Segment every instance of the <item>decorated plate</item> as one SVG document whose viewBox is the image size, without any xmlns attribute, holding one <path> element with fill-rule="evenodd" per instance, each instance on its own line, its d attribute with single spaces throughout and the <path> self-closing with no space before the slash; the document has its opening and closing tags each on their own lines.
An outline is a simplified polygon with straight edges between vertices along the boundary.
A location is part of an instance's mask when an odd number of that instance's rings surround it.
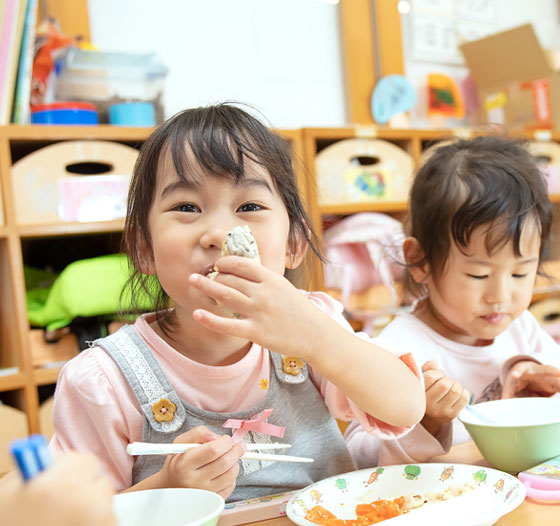
<svg viewBox="0 0 560 526">
<path fill-rule="evenodd" d="M 438 519 L 444 518 L 443 513 L 449 518 L 461 517 L 461 526 L 481 526 L 492 525 L 502 516 L 512 511 L 522 503 L 526 494 L 524 485 L 514 476 L 491 468 L 459 464 L 432 464 L 399 465 L 365 469 L 328 478 L 304 488 L 289 500 L 286 510 L 288 517 L 299 526 L 316 526 L 305 515 L 316 506 L 320 506 L 339 519 L 349 520 L 356 519 L 356 506 L 380 500 L 390 501 L 404 496 L 408 503 L 414 501 L 415 508 L 401 516 L 384 520 L 388 524 L 404 522 L 405 517 L 412 519 L 439 515 Z"/>
</svg>

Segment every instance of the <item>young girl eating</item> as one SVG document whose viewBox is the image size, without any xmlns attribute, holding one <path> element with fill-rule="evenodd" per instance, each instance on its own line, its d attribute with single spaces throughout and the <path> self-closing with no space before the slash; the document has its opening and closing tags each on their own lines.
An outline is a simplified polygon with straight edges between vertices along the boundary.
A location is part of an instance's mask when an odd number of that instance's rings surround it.
<svg viewBox="0 0 560 526">
<path fill-rule="evenodd" d="M 130 187 L 124 242 L 133 267 L 131 286 L 133 300 L 146 293 L 154 299 L 154 311 L 107 338 L 97 341 L 62 369 L 55 397 L 53 450 L 77 449 L 94 451 L 118 491 L 166 487 L 194 487 L 212 490 L 233 501 L 299 488 L 326 477 L 354 469 L 351 459 L 334 419 L 356 419 L 369 431 L 384 437 L 399 436 L 420 420 L 425 408 L 421 382 L 403 360 L 355 335 L 342 315 L 341 305 L 323 293 L 306 293 L 294 287 L 283 275 L 299 266 L 314 236 L 298 193 L 289 145 L 250 114 L 235 106 L 226 104 L 182 111 L 158 128 L 142 147 Z M 289 455 L 315 458 L 315 463 L 285 463 L 242 459 L 247 443 L 269 443 L 274 441 L 292 444 Z M 130 457 L 125 451 L 128 444 L 135 441 L 198 443 L 202 445 L 179 455 Z M 225 238 L 234 228 L 247 226 L 254 236 L 261 259 L 220 254 Z"/>
<path fill-rule="evenodd" d="M 552 221 L 552 208 L 543 179 L 533 158 L 521 144 L 513 140 L 496 137 L 480 137 L 473 140 L 462 140 L 438 148 L 418 171 L 410 193 L 410 235 L 403 244 L 407 273 L 405 287 L 410 294 L 419 298 L 412 313 L 398 315 L 375 340 L 377 345 L 396 351 L 400 348 L 409 351 L 423 371 L 427 410 L 420 424 L 405 437 L 381 442 L 368 434 L 357 421 L 350 424 L 344 437 L 358 467 L 368 467 L 379 464 L 422 462 L 448 451 L 451 444 L 469 440 L 468 434 L 456 417 L 471 399 L 475 402 L 511 397 L 517 394 L 549 395 L 560 391 L 560 348 L 528 311 L 537 272 L 543 259 Z"/>
</svg>

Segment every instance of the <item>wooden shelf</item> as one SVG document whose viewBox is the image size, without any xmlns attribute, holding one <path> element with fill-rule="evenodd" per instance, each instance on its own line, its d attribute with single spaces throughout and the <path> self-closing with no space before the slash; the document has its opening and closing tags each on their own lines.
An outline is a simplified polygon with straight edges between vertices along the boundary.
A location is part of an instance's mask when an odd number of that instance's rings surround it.
<svg viewBox="0 0 560 526">
<path fill-rule="evenodd" d="M 109 125 L 81 126 L 39 125 L 8 125 L 0 128 L 0 137 L 5 137 L 14 142 L 27 141 L 45 141 L 54 142 L 64 140 L 92 140 L 90 139 L 117 141 L 121 142 L 126 141 L 133 142 L 144 141 L 154 129 L 149 127 L 121 127 Z"/>
<path fill-rule="evenodd" d="M 61 367 L 57 367 L 53 368 L 38 368 L 33 370 L 33 375 L 34 381 L 37 386 L 44 385 L 55 384 L 57 380 Z"/>
<path fill-rule="evenodd" d="M 25 375 L 22 371 L 17 373 L 4 376 L 0 376 L 0 392 L 24 388 L 26 381 Z"/>
<path fill-rule="evenodd" d="M 26 410 L 30 432 L 40 432 L 37 387 L 56 383 L 61 367 L 39 369 L 32 366 L 23 269 L 23 249 L 43 242 L 40 238 L 55 238 L 123 232 L 124 220 L 87 223 L 71 222 L 58 222 L 50 224 L 16 224 L 15 200 L 10 171 L 13 163 L 38 149 L 61 141 L 74 140 L 107 140 L 138 148 L 146 139 L 154 128 L 119 127 L 107 125 L 91 126 L 0 126 L 0 195 L 2 195 L 4 224 L 0 226 L 0 293 L 3 308 L 10 316 L 0 317 L 0 352 L 4 363 L 18 363 L 22 371 L 0 378 L 0 392 L 19 390 L 23 393 L 22 405 Z M 409 209 L 406 201 L 357 202 L 318 206 L 315 169 L 315 158 L 322 149 L 341 140 L 352 138 L 376 138 L 390 141 L 410 154 L 417 167 L 424 151 L 435 142 L 457 136 L 465 137 L 488 133 L 490 130 L 448 129 L 429 130 L 417 129 L 390 129 L 378 126 L 359 125 L 337 128 L 312 128 L 277 130 L 279 134 L 288 139 L 298 159 L 303 160 L 304 166 L 298 164 L 299 184 L 314 227 L 321 239 L 322 215 L 349 215 L 360 212 L 380 212 L 400 216 Z M 551 294 L 560 294 L 560 289 L 553 285 L 535 289 L 534 300 L 539 299 Z M 322 270 L 318 262 L 312 269 L 314 288 L 322 288 Z M 560 132 L 550 134 L 550 139 L 560 143 Z M 560 203 L 560 194 L 550 196 L 554 204 Z M 104 242 L 106 236 L 95 236 Z"/>
<path fill-rule="evenodd" d="M 19 225 L 17 229 L 19 236 L 23 238 L 48 237 L 51 236 L 66 236 L 84 234 L 98 233 L 121 232 L 124 225 L 124 219 L 118 220 L 83 223 L 79 222 L 72 222 L 38 225 Z"/>
<path fill-rule="evenodd" d="M 399 212 L 408 210 L 408 203 L 400 201 L 378 201 L 376 202 L 358 202 L 338 204 L 328 205 L 319 205 L 320 212 L 324 215 L 330 214 L 337 215 L 347 215 L 364 212 Z"/>
</svg>

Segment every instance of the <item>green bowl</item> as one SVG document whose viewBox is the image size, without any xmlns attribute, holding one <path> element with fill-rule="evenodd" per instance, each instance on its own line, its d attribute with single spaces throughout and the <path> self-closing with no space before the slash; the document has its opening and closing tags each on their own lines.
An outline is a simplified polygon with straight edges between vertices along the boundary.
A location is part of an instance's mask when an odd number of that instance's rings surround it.
<svg viewBox="0 0 560 526">
<path fill-rule="evenodd" d="M 119 494 L 113 497 L 113 509 L 118 519 L 119 526 L 152 526 L 156 525 L 175 526 L 216 526 L 225 504 L 223 499 L 220 495 L 206 490 L 187 488 L 166 488 L 132 492 Z"/>
<path fill-rule="evenodd" d="M 560 455 L 560 398 L 556 396 L 549 398 L 534 397 L 530 398 L 516 398 L 486 402 L 474 405 L 472 412 L 467 408 L 460 412 L 458 418 L 464 425 L 483 456 L 495 468 L 509 473 L 516 474 L 554 457 Z"/>
</svg>

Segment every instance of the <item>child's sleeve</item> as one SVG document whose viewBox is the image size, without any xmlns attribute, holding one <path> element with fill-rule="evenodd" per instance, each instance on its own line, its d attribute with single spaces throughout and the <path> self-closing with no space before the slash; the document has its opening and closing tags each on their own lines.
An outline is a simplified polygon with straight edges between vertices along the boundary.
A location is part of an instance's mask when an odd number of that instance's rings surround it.
<svg viewBox="0 0 560 526">
<path fill-rule="evenodd" d="M 400 437 L 408 433 L 413 428 L 394 426 L 382 421 L 362 411 L 357 405 L 335 386 L 318 373 L 312 369 L 311 373 L 313 381 L 317 385 L 332 416 L 343 421 L 357 420 L 368 433 L 372 433 L 384 439 Z M 343 308 L 341 304 L 324 293 L 310 293 L 310 299 L 350 332 L 354 331 L 342 314 Z M 423 383 L 423 378 L 419 368 L 411 354 L 407 353 L 394 352 L 414 373 Z M 385 349 L 389 349 L 383 342 L 371 339 L 366 333 L 356 333 L 357 337 L 370 341 Z"/>
<path fill-rule="evenodd" d="M 451 447 L 452 437 L 452 423 L 444 424 L 435 438 L 421 425 L 417 425 L 407 434 L 397 438 L 383 439 L 365 430 L 363 426 L 356 420 L 349 424 L 344 436 L 346 445 L 357 468 L 362 469 L 383 465 L 425 462 L 436 456 L 447 453 Z"/>
<path fill-rule="evenodd" d="M 510 369 L 517 363 L 521 361 L 534 361 L 539 364 L 550 365 L 560 368 L 560 346 L 540 325 L 536 319 L 529 311 L 525 311 L 516 322 L 514 327 L 512 327 L 512 336 L 518 345 L 517 352 L 506 360 L 502 366 L 500 373 L 500 380 L 503 386 L 506 377 Z"/>
<path fill-rule="evenodd" d="M 63 367 L 58 378 L 53 407 L 53 421 L 55 433 L 48 446 L 54 455 L 65 450 L 91 451 L 99 460 L 104 474 L 109 477 L 116 491 L 130 487 L 133 462 L 133 457 L 126 454 L 126 446 L 129 441 L 131 427 L 135 427 L 125 409 L 122 401 L 127 399 L 126 393 L 116 392 L 99 361 L 93 353 L 94 348 L 83 352 Z M 112 359 L 103 352 L 100 352 L 98 358 Z"/>
</svg>

